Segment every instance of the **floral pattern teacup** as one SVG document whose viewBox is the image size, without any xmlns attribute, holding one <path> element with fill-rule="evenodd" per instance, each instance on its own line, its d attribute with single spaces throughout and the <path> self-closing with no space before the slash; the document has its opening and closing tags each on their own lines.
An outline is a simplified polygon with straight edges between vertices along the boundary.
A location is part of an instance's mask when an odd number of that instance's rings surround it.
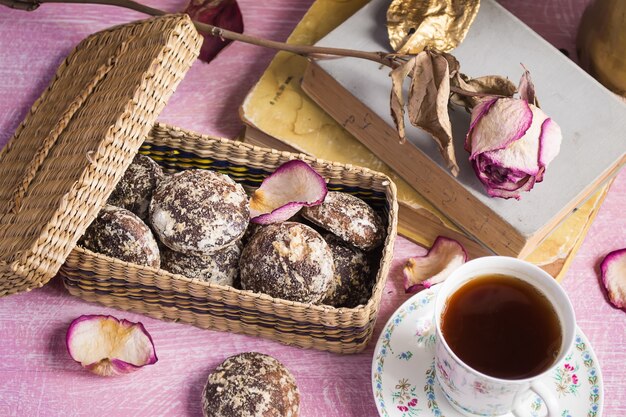
<svg viewBox="0 0 626 417">
<path fill-rule="evenodd" d="M 537 381 L 545 374 L 553 371 L 557 364 L 562 361 L 573 346 L 576 326 L 573 308 L 563 289 L 553 278 L 541 269 L 527 262 L 507 257 L 494 256 L 475 259 L 458 268 L 441 286 L 435 304 L 435 321 L 436 331 L 435 354 L 435 373 L 443 392 L 453 407 L 463 414 L 470 416 L 498 416 L 511 412 L 517 416 L 520 404 L 533 392 L 541 398 L 548 408 L 548 417 L 557 417 L 557 398 L 544 384 Z M 551 367 L 540 374 L 524 379 L 509 380 L 492 377 L 475 370 L 460 360 L 449 347 L 442 335 L 441 326 L 441 316 L 449 296 L 458 288 L 472 279 L 487 274 L 504 274 L 514 276 L 529 283 L 541 291 L 551 302 L 559 317 L 562 330 L 562 343 L 561 348 Z"/>
</svg>

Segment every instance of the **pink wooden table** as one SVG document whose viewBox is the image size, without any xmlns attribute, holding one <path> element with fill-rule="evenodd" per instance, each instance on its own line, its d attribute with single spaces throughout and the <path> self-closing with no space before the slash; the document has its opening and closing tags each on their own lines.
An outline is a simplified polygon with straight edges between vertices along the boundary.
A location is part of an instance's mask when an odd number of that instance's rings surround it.
<svg viewBox="0 0 626 417">
<path fill-rule="evenodd" d="M 167 323 L 137 315 L 105 308 L 69 296 L 57 278 L 48 285 L 30 293 L 0 298 L 0 416 L 157 416 L 200 415 L 200 392 L 209 372 L 227 356 L 244 351 L 256 350 L 275 356 L 294 373 L 302 392 L 302 416 L 376 416 L 376 409 L 371 395 L 370 368 L 373 344 L 362 354 L 345 356 L 287 347 L 270 341 L 238 335 L 202 330 L 184 324 Z M 48 82 L 57 66 L 74 45 L 90 33 L 117 24 L 141 18 L 140 14 L 107 7 L 88 6 L 46 5 L 31 14 L 0 8 L 0 146 L 4 145 Z M 605 395 L 604 417 L 626 416 L 626 314 L 608 305 L 598 282 L 598 263 L 607 252 L 626 245 L 626 171 L 616 181 L 563 283 L 575 307 L 579 325 L 591 341 L 603 370 Z M 211 64 L 196 63 L 166 108 L 160 120 L 194 130 L 229 137 L 236 135 L 241 127 L 237 114 L 238 105 L 272 58 L 273 51 L 235 43 Z M 135 321 L 141 320 L 154 338 L 159 359 L 157 364 L 125 377 L 105 379 L 93 376 L 83 370 L 67 356 L 64 341 L 65 331 L 70 321 L 81 314 L 112 314 Z M 553 0 L 542 2 L 527 0 L 501 0 L 502 4 L 555 45 L 575 56 L 573 40 L 580 15 L 588 0 Z M 284 40 L 313 0 L 240 0 L 247 33 Z M 406 298 L 401 285 L 401 265 L 408 256 L 425 253 L 423 249 L 399 237 L 375 336 L 391 314 Z M 171 11 L 182 10 L 185 0 L 151 0 L 150 4 Z"/>
</svg>

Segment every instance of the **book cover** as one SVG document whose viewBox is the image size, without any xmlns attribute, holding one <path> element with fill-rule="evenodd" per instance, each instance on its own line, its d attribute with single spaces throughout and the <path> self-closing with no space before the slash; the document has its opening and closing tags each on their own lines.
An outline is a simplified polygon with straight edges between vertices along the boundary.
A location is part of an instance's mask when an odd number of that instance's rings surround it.
<svg viewBox="0 0 626 417">
<path fill-rule="evenodd" d="M 373 169 L 382 170 L 394 177 L 397 185 L 400 208 L 398 230 L 400 234 L 428 248 L 437 236 L 441 235 L 457 239 L 465 245 L 474 257 L 488 252 L 457 229 L 438 211 L 406 183 L 386 167 L 378 158 L 362 145 L 317 105 L 301 90 L 299 81 L 302 77 L 308 61 L 304 58 L 285 53 L 278 53 L 257 83 L 250 91 L 240 109 L 240 115 L 246 126 L 244 140 L 249 143 L 291 152 L 302 152 L 325 159 L 367 166 Z M 606 193 L 606 188 L 602 188 L 551 234 L 527 259 L 541 267 L 557 278 L 562 277 L 596 214 Z M 310 44 L 317 41 L 365 4 L 366 0 L 316 0 L 287 41 L 291 43 Z"/>
<path fill-rule="evenodd" d="M 462 145 L 469 125 L 469 116 L 461 107 L 451 111 L 457 157 L 462 171 L 456 179 L 448 172 L 436 146 L 427 133 L 412 127 L 406 129 L 410 142 L 400 146 L 389 110 L 390 70 L 372 62 L 348 58 L 317 61 L 307 67 L 302 87 L 307 93 L 343 126 L 458 226 L 498 254 L 525 257 L 568 215 L 619 169 L 626 159 L 626 142 L 620 138 L 626 127 L 626 106 L 616 97 L 493 0 L 484 0 L 466 39 L 453 53 L 461 63 L 461 71 L 472 77 L 499 73 L 517 81 L 522 72 L 521 61 L 531 70 L 543 109 L 560 124 L 564 136 L 561 152 L 548 168 L 543 182 L 517 200 L 507 200 L 489 197 L 473 172 Z M 388 50 L 385 22 L 386 0 L 374 0 L 320 41 L 317 45 L 367 50 Z"/>
</svg>

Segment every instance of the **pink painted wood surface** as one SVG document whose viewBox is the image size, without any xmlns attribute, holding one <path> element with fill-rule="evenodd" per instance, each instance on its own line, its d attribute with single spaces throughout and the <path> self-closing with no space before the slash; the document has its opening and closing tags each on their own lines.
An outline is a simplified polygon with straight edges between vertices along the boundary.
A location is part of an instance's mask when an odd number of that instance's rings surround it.
<svg viewBox="0 0 626 417">
<path fill-rule="evenodd" d="M 287 347 L 262 339 L 198 329 L 188 325 L 163 322 L 90 304 L 68 295 L 58 279 L 54 279 L 48 286 L 28 293 L 0 299 L 0 416 L 201 416 L 200 392 L 209 372 L 227 356 L 244 351 L 257 350 L 274 356 L 290 367 L 302 390 L 302 416 L 376 416 L 376 410 L 371 394 L 370 367 L 373 344 L 362 354 L 345 356 Z M 30 13 L 0 9 L 0 146 L 5 144 L 34 101 L 46 86 L 58 64 L 77 42 L 94 31 L 143 17 L 137 13 L 99 6 L 51 5 Z M 626 416 L 626 315 L 608 304 L 598 280 L 598 263 L 604 255 L 615 248 L 626 247 L 626 171 L 616 181 L 563 283 L 574 304 L 579 325 L 588 336 L 599 358 L 604 377 L 606 417 Z M 196 63 L 180 86 L 160 119 L 192 130 L 229 137 L 236 135 L 242 127 L 236 111 L 245 94 L 262 72 L 273 55 L 272 51 L 241 44 L 233 44 L 211 64 Z M 64 342 L 65 330 L 72 319 L 82 314 L 111 314 L 144 323 L 154 338 L 159 359 L 157 364 L 125 377 L 105 379 L 89 375 L 68 357 Z M 588 0 L 553 0 L 542 2 L 527 0 L 501 0 L 502 4 L 559 48 L 564 48 L 575 57 L 574 38 L 579 18 Z M 285 39 L 306 10 L 312 0 L 240 0 L 247 32 L 275 39 Z M 421 248 L 399 237 L 375 336 L 391 314 L 407 297 L 402 290 L 400 266 L 407 257 L 426 252 Z M 182 10 L 185 0 L 151 0 L 148 4 L 172 11 Z"/>
</svg>

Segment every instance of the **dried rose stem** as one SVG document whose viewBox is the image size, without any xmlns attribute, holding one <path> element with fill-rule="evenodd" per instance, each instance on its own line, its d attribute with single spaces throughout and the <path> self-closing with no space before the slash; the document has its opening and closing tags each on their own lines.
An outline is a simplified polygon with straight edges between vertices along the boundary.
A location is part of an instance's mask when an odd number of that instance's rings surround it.
<svg viewBox="0 0 626 417">
<path fill-rule="evenodd" d="M 351 57 L 369 60 L 393 68 L 399 65 L 395 54 L 390 54 L 386 52 L 368 52 L 356 50 L 337 48 L 320 47 L 305 45 L 296 45 L 264 39 L 227 30 L 216 26 L 194 21 L 195 25 L 199 32 L 222 38 L 289 52 L 307 57 L 336 56 Z M 49 3 L 94 4 L 123 7 L 154 16 L 158 16 L 168 14 L 164 11 L 153 8 L 131 0 L 0 0 L 0 4 L 13 8 L 31 11 L 37 8 L 40 4 Z"/>
<path fill-rule="evenodd" d="M 474 92 L 462 89 L 458 87 L 452 86 L 450 86 L 450 92 L 455 93 L 466 96 L 481 97 L 490 97 L 503 98 L 507 98 L 507 96 L 489 93 L 484 93 Z"/>
<path fill-rule="evenodd" d="M 413 56 L 384 52 L 370 52 L 339 48 L 321 47 L 306 45 L 297 45 L 260 38 L 231 31 L 209 24 L 193 21 L 199 32 L 222 38 L 293 53 L 312 59 L 327 59 L 331 57 L 353 57 L 373 61 L 391 68 L 395 68 L 401 65 Z M 133 10 L 153 16 L 160 16 L 168 13 L 131 0 L 0 0 L 0 4 L 11 8 L 29 11 L 35 10 L 43 3 L 97 4 L 121 7 Z M 470 92 L 457 87 L 451 86 L 451 91 L 461 95 L 483 97 L 504 97 L 499 95 Z"/>
</svg>

